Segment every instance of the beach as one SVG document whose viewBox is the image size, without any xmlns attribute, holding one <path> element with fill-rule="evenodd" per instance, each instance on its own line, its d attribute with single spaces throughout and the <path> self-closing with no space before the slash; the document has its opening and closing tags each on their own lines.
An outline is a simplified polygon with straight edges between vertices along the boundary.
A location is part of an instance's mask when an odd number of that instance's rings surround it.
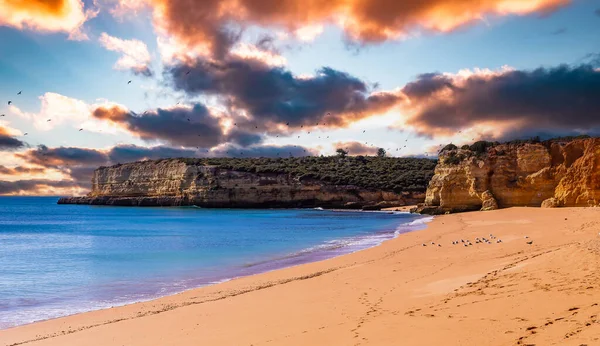
<svg viewBox="0 0 600 346">
<path fill-rule="evenodd" d="M 500 210 L 438 216 L 424 229 L 403 234 L 376 247 L 330 259 L 241 278 L 150 301 L 44 321 L 0 331 L 0 345 L 238 345 L 600 345 L 600 327 L 597 317 L 600 311 L 600 208 L 510 208 Z M 475 239 L 497 237 L 490 243 L 476 243 Z M 461 239 L 474 244 L 464 246 Z"/>
</svg>

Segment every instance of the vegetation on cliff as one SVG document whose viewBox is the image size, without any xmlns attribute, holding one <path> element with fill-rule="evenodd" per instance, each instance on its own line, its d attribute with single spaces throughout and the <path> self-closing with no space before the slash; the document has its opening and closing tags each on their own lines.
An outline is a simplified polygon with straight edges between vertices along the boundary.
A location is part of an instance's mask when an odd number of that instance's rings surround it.
<svg viewBox="0 0 600 346">
<path fill-rule="evenodd" d="M 342 157 L 336 156 L 323 157 L 273 158 L 182 158 L 157 160 L 157 162 L 168 160 L 177 160 L 192 165 L 215 166 L 220 168 L 253 173 L 276 173 L 291 174 L 297 176 L 301 179 L 312 179 L 338 185 L 348 185 L 399 192 L 425 192 L 428 184 L 434 173 L 434 169 L 437 161 L 423 158 L 406 158 L 355 156 Z"/>
</svg>

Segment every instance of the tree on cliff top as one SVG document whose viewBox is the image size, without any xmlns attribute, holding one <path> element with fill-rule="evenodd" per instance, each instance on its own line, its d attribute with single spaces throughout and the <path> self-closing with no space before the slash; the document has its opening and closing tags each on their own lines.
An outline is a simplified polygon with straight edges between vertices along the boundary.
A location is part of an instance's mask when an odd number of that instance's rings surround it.
<svg viewBox="0 0 600 346">
<path fill-rule="evenodd" d="M 382 148 L 379 148 L 377 152 L 377 157 L 385 157 L 386 155 L 386 150 Z"/>
<path fill-rule="evenodd" d="M 348 152 L 341 148 L 339 148 L 336 150 L 337 156 L 338 156 L 342 158 L 345 158 L 348 154 Z"/>
</svg>

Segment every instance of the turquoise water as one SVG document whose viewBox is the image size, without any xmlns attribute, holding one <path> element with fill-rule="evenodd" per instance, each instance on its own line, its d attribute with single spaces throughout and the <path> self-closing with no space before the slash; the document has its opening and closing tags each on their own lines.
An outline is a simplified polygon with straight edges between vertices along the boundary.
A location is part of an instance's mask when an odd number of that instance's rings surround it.
<svg viewBox="0 0 600 346">
<path fill-rule="evenodd" d="M 151 208 L 57 205 L 55 197 L 0 197 L 0 329 L 50 318 L 149 299 L 237 277 L 327 258 L 376 245 L 402 232 L 424 226 L 421 217 L 404 213 L 376 213 L 289 209 L 285 210 L 258 210 L 182 208 Z"/>
</svg>

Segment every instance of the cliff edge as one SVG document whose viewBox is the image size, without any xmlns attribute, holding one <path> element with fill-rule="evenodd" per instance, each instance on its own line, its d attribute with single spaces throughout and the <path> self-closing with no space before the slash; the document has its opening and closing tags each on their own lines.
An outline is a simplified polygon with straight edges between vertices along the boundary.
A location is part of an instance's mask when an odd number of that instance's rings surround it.
<svg viewBox="0 0 600 346">
<path fill-rule="evenodd" d="M 77 204 L 143 206 L 177 206 L 194 205 L 202 207 L 253 208 L 276 208 L 309 207 L 368 209 L 399 206 L 423 202 L 427 183 L 433 174 L 434 160 L 363 157 L 309 157 L 282 159 L 168 159 L 121 164 L 110 167 L 100 167 L 93 173 L 91 193 L 84 197 L 68 197 L 59 199 L 58 204 Z"/>
<path fill-rule="evenodd" d="M 417 212 L 433 214 L 477 210 L 488 210 L 516 206 L 547 207 L 600 206 L 600 138 L 583 138 L 581 139 L 558 139 L 541 142 L 530 142 L 516 141 L 502 144 L 487 142 L 478 142 L 470 146 L 457 147 L 450 145 L 443 149 L 439 156 L 439 162 L 435 169 L 435 173 L 428 186 L 424 203 L 417 208 Z"/>
</svg>

